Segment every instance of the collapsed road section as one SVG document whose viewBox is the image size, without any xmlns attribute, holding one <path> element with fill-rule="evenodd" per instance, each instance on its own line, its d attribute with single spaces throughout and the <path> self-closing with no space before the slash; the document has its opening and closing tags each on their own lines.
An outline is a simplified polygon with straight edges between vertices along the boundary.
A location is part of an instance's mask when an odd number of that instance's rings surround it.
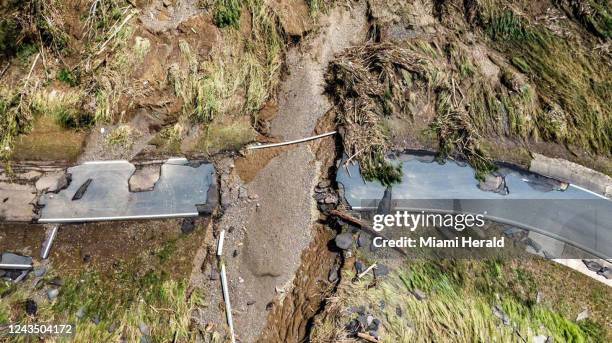
<svg viewBox="0 0 612 343">
<path fill-rule="evenodd" d="M 158 179 L 151 184 L 151 188 L 145 191 L 135 192 L 130 190 L 130 178 L 135 177 L 136 166 L 127 161 L 109 161 L 89 162 L 69 168 L 67 172 L 71 175 L 71 181 L 68 186 L 57 193 L 47 193 L 42 195 L 39 202 L 43 207 L 38 223 L 60 223 L 153 218 L 196 217 L 201 212 L 206 212 L 215 197 L 214 167 L 210 164 L 195 165 L 182 158 L 168 159 L 161 165 Z"/>
<path fill-rule="evenodd" d="M 403 177 L 402 182 L 385 191 L 386 187 L 376 181 L 364 181 L 358 165 L 352 164 L 338 168 L 337 181 L 343 188 L 346 199 L 353 210 L 361 211 L 376 208 L 387 193 L 391 199 L 386 199 L 395 210 L 418 211 L 444 213 L 483 213 L 485 218 L 547 236 L 560 242 L 548 247 L 547 254 L 558 258 L 563 256 L 563 242 L 604 259 L 609 259 L 612 255 L 612 201 L 603 196 L 574 185 L 569 185 L 536 174 L 509 168 L 500 168 L 496 174 L 488 177 L 479 183 L 474 178 L 474 170 L 470 167 L 450 161 L 444 164 L 434 163 L 433 156 L 417 156 L 403 153 L 396 161 L 402 165 Z"/>
</svg>

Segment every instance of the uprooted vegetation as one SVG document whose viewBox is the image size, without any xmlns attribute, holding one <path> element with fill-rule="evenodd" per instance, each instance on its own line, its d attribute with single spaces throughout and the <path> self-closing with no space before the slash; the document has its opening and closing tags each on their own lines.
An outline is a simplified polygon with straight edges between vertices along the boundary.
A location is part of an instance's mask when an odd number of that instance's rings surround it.
<svg viewBox="0 0 612 343">
<path fill-rule="evenodd" d="M 230 118 L 248 117 L 253 127 L 257 127 L 257 113 L 266 101 L 273 97 L 278 83 L 286 39 L 276 12 L 264 0 L 235 1 L 231 0 L 195 1 L 198 7 L 191 17 L 178 24 L 177 35 L 170 40 L 166 33 L 151 34 L 138 17 L 157 10 L 161 4 L 137 3 L 121 0 L 94 0 L 72 5 L 57 0 L 53 3 L 30 1 L 10 6 L 10 15 L 0 24 L 0 54 L 7 57 L 7 63 L 0 64 L 0 71 L 8 81 L 1 89 L 1 158 L 7 161 L 14 153 L 15 138 L 30 131 L 36 118 L 42 115 L 53 117 L 61 128 L 73 130 L 86 130 L 97 125 L 114 126 L 127 125 L 142 109 L 151 113 L 148 128 L 174 128 L 178 135 L 173 135 L 170 143 L 183 153 L 197 151 L 202 146 L 215 146 L 215 151 L 236 148 L 236 136 L 229 145 L 206 142 L 213 121 L 231 122 Z M 181 144 L 187 135 L 195 137 L 196 144 Z M 245 136 L 254 136 L 246 129 L 239 133 L 241 144 Z M 166 4 L 161 12 L 171 10 Z M 154 140 L 164 140 L 164 134 Z M 145 128 L 144 137 L 151 133 Z"/>
<path fill-rule="evenodd" d="M 598 39 L 578 28 L 568 18 L 554 26 L 544 21 L 518 11 L 524 2 L 507 3 L 487 0 L 470 2 L 444 1 L 425 6 L 438 21 L 435 35 L 419 32 L 418 26 L 405 38 L 386 38 L 384 24 L 374 23 L 372 41 L 365 46 L 351 48 L 338 56 L 329 69 L 328 87 L 338 109 L 338 122 L 343 128 L 343 143 L 349 158 L 359 160 L 366 179 L 378 178 L 385 183 L 396 178 L 382 172 L 391 170 L 384 157 L 391 146 L 397 118 L 414 123 L 426 121 L 427 125 L 410 131 L 420 142 L 435 136 L 435 146 L 425 144 L 425 148 L 437 149 L 441 157 L 452 157 L 466 160 L 476 168 L 478 179 L 495 169 L 491 159 L 497 157 L 487 149 L 496 142 L 507 140 L 526 147 L 541 141 L 557 144 L 567 150 L 570 157 L 580 154 L 609 157 L 612 150 L 612 135 L 610 67 L 610 55 L 605 49 L 594 55 L 589 46 L 601 47 Z M 410 8 L 403 13 L 408 19 L 411 15 Z M 610 173 L 609 166 L 602 166 L 603 171 Z"/>
</svg>

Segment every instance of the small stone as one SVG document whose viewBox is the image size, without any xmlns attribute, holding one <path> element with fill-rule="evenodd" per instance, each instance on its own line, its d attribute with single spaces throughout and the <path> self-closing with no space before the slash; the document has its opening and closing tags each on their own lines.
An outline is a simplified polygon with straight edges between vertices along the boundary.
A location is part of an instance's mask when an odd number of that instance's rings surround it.
<svg viewBox="0 0 612 343">
<path fill-rule="evenodd" d="M 583 260 L 583 262 L 588 269 L 595 272 L 599 272 L 602 268 L 602 265 L 597 262 L 588 260 Z"/>
<path fill-rule="evenodd" d="M 417 288 L 416 288 L 411 291 L 411 293 L 414 295 L 417 300 L 421 301 L 426 299 L 427 297 L 427 295 L 421 290 Z"/>
<path fill-rule="evenodd" d="M 384 300 L 382 298 L 379 302 L 379 304 L 380 310 L 384 310 L 386 304 Z"/>
<path fill-rule="evenodd" d="M 49 284 L 56 286 L 62 286 L 64 285 L 64 281 L 60 278 L 59 277 L 55 277 L 48 281 Z"/>
<path fill-rule="evenodd" d="M 353 244 L 353 238 L 352 234 L 348 233 L 344 233 L 337 235 L 335 238 L 335 243 L 337 247 L 343 250 L 347 250 L 351 248 Z"/>
<path fill-rule="evenodd" d="M 239 193 L 238 195 L 239 199 L 244 199 L 248 197 L 248 192 L 246 188 L 244 187 L 240 187 L 239 189 Z"/>
<path fill-rule="evenodd" d="M 234 250 L 232 254 L 232 258 L 233 256 L 234 258 L 238 256 L 239 254 L 237 250 Z"/>
<path fill-rule="evenodd" d="M 77 310 L 76 316 L 78 319 L 82 319 L 85 315 L 85 307 L 83 306 L 81 306 L 78 311 Z"/>
<path fill-rule="evenodd" d="M 140 321 L 138 326 L 141 333 L 145 336 L 149 336 L 150 334 L 150 328 L 142 321 Z"/>
<path fill-rule="evenodd" d="M 510 237 L 517 235 L 523 232 L 524 231 L 518 228 L 511 227 L 506 229 L 505 229 L 503 233 L 507 236 Z"/>
<path fill-rule="evenodd" d="M 25 303 L 25 310 L 27 314 L 32 316 L 37 314 L 37 303 L 32 299 L 27 299 Z"/>
<path fill-rule="evenodd" d="M 588 318 L 589 316 L 588 309 L 586 309 L 584 310 L 578 314 L 576 318 L 576 322 L 584 320 Z"/>
<path fill-rule="evenodd" d="M 509 317 L 503 310 L 499 305 L 495 305 L 492 310 L 494 315 L 500 319 L 501 319 L 503 324 L 509 326 L 511 323 L 511 321 Z"/>
<path fill-rule="evenodd" d="M 195 219 L 193 218 L 186 218 L 182 221 L 181 228 L 181 232 L 184 234 L 188 234 L 192 232 L 195 228 Z"/>
<path fill-rule="evenodd" d="M 146 335 L 142 335 L 140 339 L 140 343 L 152 343 L 152 341 L 150 337 Z"/>
<path fill-rule="evenodd" d="M 266 311 L 269 311 L 273 309 L 274 308 L 274 304 L 273 302 L 269 302 L 266 306 Z"/>
<path fill-rule="evenodd" d="M 329 194 L 325 197 L 324 202 L 326 204 L 336 204 L 338 200 L 337 196 L 334 194 Z"/>
<path fill-rule="evenodd" d="M 537 291 L 536 296 L 536 304 L 537 304 L 541 303 L 542 299 L 542 295 L 540 291 Z"/>
<path fill-rule="evenodd" d="M 327 212 L 334 209 L 335 207 L 335 205 L 333 204 L 323 204 L 319 203 L 318 205 L 318 209 L 322 212 L 326 213 Z"/>
<path fill-rule="evenodd" d="M 354 264 L 354 266 L 356 270 L 357 274 L 361 274 L 365 269 L 365 267 L 361 261 L 357 260 L 356 260 Z"/>
<path fill-rule="evenodd" d="M 54 288 L 47 290 L 47 296 L 49 300 L 54 300 L 59 294 L 59 290 Z"/>
<path fill-rule="evenodd" d="M 537 335 L 539 336 L 534 336 L 532 341 L 534 342 L 532 343 L 547 343 L 549 338 L 548 336 L 542 335 Z"/>
<path fill-rule="evenodd" d="M 95 325 L 99 324 L 100 320 L 100 318 L 98 314 L 94 314 L 91 318 L 92 323 L 96 324 Z"/>
<path fill-rule="evenodd" d="M 375 278 L 380 278 L 385 276 L 388 275 L 389 271 L 387 266 L 383 264 L 377 264 L 377 265 L 374 269 L 374 274 Z"/>
<path fill-rule="evenodd" d="M 374 318 L 370 323 L 367 328 L 370 331 L 374 331 L 374 332 L 378 331 L 380 324 L 380 320 L 376 318 Z"/>
<path fill-rule="evenodd" d="M 368 326 L 369 325 L 368 320 L 368 316 L 367 318 L 365 314 L 360 314 L 357 318 L 357 320 L 359 324 L 360 328 L 364 328 Z"/>
<path fill-rule="evenodd" d="M 317 193 L 314 195 L 314 199 L 319 203 L 324 203 L 327 195 L 323 193 Z"/>
<path fill-rule="evenodd" d="M 35 268 L 34 267 L 33 274 L 37 277 L 41 277 L 45 274 L 47 270 L 46 267 L 41 265 Z"/>
<path fill-rule="evenodd" d="M 607 279 L 612 279 L 612 269 L 608 267 L 603 267 L 598 273 L 599 275 L 603 276 Z"/>
<path fill-rule="evenodd" d="M 370 244 L 370 237 L 366 234 L 362 232 L 360 233 L 359 233 L 357 241 L 358 247 L 368 247 Z"/>
<path fill-rule="evenodd" d="M 330 270 L 328 276 L 328 280 L 330 283 L 334 283 L 338 281 L 339 277 L 339 267 L 336 265 L 334 265 Z"/>
<path fill-rule="evenodd" d="M 494 175 L 488 174 L 490 175 L 486 175 L 483 181 L 480 181 L 478 187 L 482 190 L 484 191 L 497 192 L 503 187 L 504 181 L 503 177 L 498 175 Z"/>
<path fill-rule="evenodd" d="M 395 311 L 395 312 L 397 316 L 402 317 L 403 313 L 402 308 L 398 305 L 397 304 Z"/>
<path fill-rule="evenodd" d="M 216 269 L 212 269 L 209 275 L 209 279 L 213 281 L 219 279 L 219 275 L 217 270 Z"/>
<path fill-rule="evenodd" d="M 320 188 L 327 188 L 331 186 L 331 181 L 329 180 L 322 180 L 324 181 L 320 181 L 317 186 Z"/>
<path fill-rule="evenodd" d="M 255 304 L 257 302 L 253 300 L 250 300 L 246 302 L 247 306 L 251 306 Z"/>
<path fill-rule="evenodd" d="M 352 319 L 345 327 L 346 331 L 351 334 L 353 335 L 357 334 L 360 330 L 360 324 L 358 320 L 356 319 Z"/>
<path fill-rule="evenodd" d="M 107 328 L 107 332 L 111 333 L 115 332 L 117 325 L 115 322 L 111 323 Z"/>
</svg>

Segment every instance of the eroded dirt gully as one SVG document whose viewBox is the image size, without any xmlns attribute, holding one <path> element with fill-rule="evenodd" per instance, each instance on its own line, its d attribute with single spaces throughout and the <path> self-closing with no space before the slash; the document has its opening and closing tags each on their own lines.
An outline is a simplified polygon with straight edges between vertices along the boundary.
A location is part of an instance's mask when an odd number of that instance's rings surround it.
<svg viewBox="0 0 612 343">
<path fill-rule="evenodd" d="M 225 230 L 224 255 L 232 304 L 236 336 L 242 342 L 296 342 L 305 339 L 310 318 L 314 316 L 330 287 L 327 277 L 337 255 L 326 247 L 332 234 L 324 225 L 313 197 L 313 190 L 320 181 L 329 178 L 336 155 L 336 138 L 329 137 L 312 143 L 251 152 L 242 158 L 221 160 L 217 164 L 220 180 L 222 214 L 215 227 L 216 233 Z M 354 2 L 351 7 L 337 6 L 320 19 L 320 27 L 287 52 L 287 74 L 281 86 L 278 97 L 278 111 L 270 122 L 270 136 L 283 140 L 296 139 L 335 129 L 331 112 L 326 116 L 332 106 L 324 93 L 325 87 L 324 75 L 328 64 L 335 54 L 350 46 L 365 41 L 368 32 L 367 5 L 363 2 Z M 209 290 L 209 306 L 198 311 L 197 320 L 202 324 L 222 329 L 225 325 L 224 305 L 215 263 L 208 258 L 200 274 L 192 278 L 192 282 Z"/>
</svg>

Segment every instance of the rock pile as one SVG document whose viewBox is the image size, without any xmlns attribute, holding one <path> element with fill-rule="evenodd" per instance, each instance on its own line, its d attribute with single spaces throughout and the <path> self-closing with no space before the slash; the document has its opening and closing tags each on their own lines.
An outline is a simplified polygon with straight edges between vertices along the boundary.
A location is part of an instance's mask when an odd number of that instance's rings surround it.
<svg viewBox="0 0 612 343">
<path fill-rule="evenodd" d="M 338 194 L 336 192 L 331 186 L 331 181 L 325 180 L 318 183 L 314 190 L 314 197 L 317 202 L 319 210 L 323 212 L 327 212 L 337 207 L 339 200 Z"/>
</svg>

